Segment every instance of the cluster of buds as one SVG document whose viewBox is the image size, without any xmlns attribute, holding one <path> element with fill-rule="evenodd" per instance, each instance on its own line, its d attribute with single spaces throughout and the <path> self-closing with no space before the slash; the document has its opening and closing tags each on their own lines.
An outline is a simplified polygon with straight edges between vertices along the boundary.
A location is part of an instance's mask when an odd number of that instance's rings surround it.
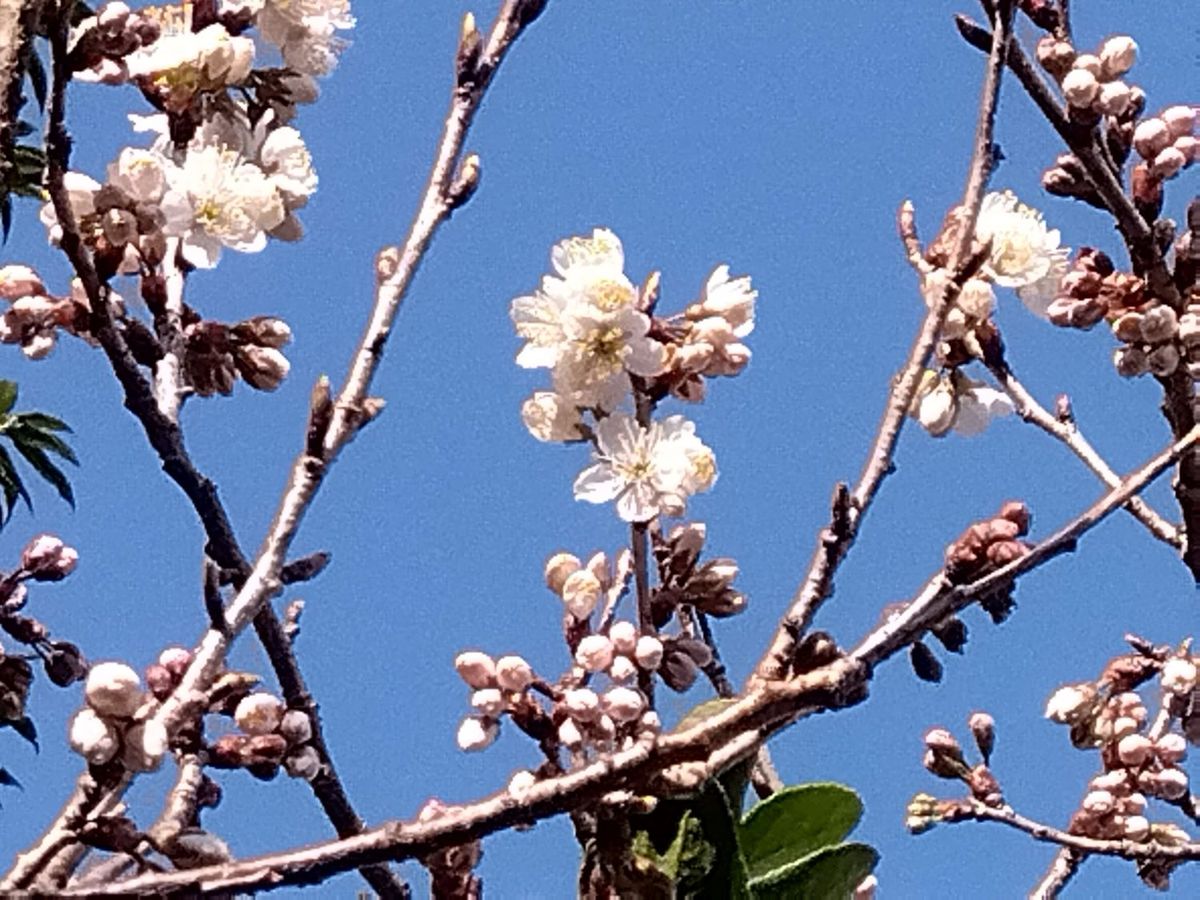
<svg viewBox="0 0 1200 900">
<path fill-rule="evenodd" d="M 591 634 L 582 638 L 576 647 L 574 656 L 576 665 L 585 672 L 593 674 L 606 673 L 614 683 L 623 684 L 630 682 L 643 671 L 650 672 L 658 669 L 664 658 L 664 647 L 662 641 L 656 636 L 640 634 L 636 626 L 630 621 L 613 622 L 606 634 Z"/>
<path fill-rule="evenodd" d="M 127 664 L 113 661 L 93 665 L 87 676 L 84 692 L 86 705 L 75 714 L 69 725 L 69 740 L 71 747 L 91 764 L 97 766 L 118 762 L 124 771 L 145 772 L 157 769 L 168 749 L 168 736 L 164 727 L 149 716 L 154 707 L 153 698 L 144 690 L 137 672 Z"/>
<path fill-rule="evenodd" d="M 973 765 L 968 762 L 961 745 L 949 730 L 942 728 L 933 728 L 926 732 L 924 739 L 923 765 L 931 773 L 940 778 L 963 782 L 970 792 L 967 800 L 939 800 L 930 795 L 922 793 L 915 795 L 906 808 L 905 826 L 911 833 L 918 834 L 928 830 L 940 821 L 952 821 L 975 801 L 991 807 L 1001 807 L 1004 802 L 1000 785 L 990 768 L 991 755 L 995 745 L 995 724 L 992 716 L 983 712 L 975 712 L 968 717 L 968 726 L 981 759 L 979 763 Z"/>
<path fill-rule="evenodd" d="M 686 307 L 681 322 L 674 320 L 655 320 L 655 333 L 667 346 L 667 361 L 661 378 L 667 383 L 672 394 L 689 402 L 701 402 L 705 394 L 704 377 L 737 376 L 747 366 L 752 353 L 743 340 L 753 331 L 757 291 L 752 288 L 750 276 L 731 277 L 728 265 L 720 265 L 710 274 L 700 300 Z"/>
<path fill-rule="evenodd" d="M 1134 166 L 1131 182 L 1134 198 L 1141 204 L 1157 209 L 1161 204 L 1163 183 L 1200 159 L 1200 141 L 1196 136 L 1197 107 L 1185 105 L 1175 105 L 1138 123 L 1132 134 L 1132 146 L 1142 160 Z"/>
<path fill-rule="evenodd" d="M 23 265 L 7 265 L 0 268 L 0 299 L 9 305 L 0 316 L 0 343 L 18 345 L 27 358 L 37 360 L 45 358 L 56 346 L 59 329 L 86 337 L 89 306 L 78 280 L 73 281 L 71 295 L 64 298 L 51 295 L 40 277 L 33 269 Z"/>
<path fill-rule="evenodd" d="M 965 436 L 980 434 L 992 420 L 1012 413 L 1014 409 L 1011 399 L 1001 391 L 969 377 L 960 368 L 952 368 L 942 371 L 924 370 L 908 412 L 933 437 L 944 437 L 952 431 Z M 975 329 L 968 333 L 972 339 L 980 332 Z M 994 333 L 990 323 L 985 323 L 989 333 Z M 942 347 L 951 346 L 943 341 Z"/>
<path fill-rule="evenodd" d="M 155 43 L 163 32 L 158 21 L 139 12 L 133 12 L 125 2 L 107 2 L 97 9 L 96 14 L 83 20 L 72 29 L 70 36 L 68 65 L 79 81 L 119 85 L 127 80 L 129 73 L 125 58 L 143 47 Z"/>
<path fill-rule="evenodd" d="M 1138 48 L 1136 42 L 1128 36 L 1117 36 L 1107 39 L 1095 53 L 1079 53 L 1069 42 L 1047 35 L 1038 43 L 1037 56 L 1043 68 L 1058 81 L 1067 104 L 1068 114 L 1077 121 L 1093 122 L 1104 116 L 1120 120 L 1136 113 L 1144 101 L 1144 93 L 1138 88 L 1131 86 L 1121 79 L 1135 64 Z"/>
<path fill-rule="evenodd" d="M 945 549 L 945 572 L 948 579 L 955 584 L 970 583 L 991 570 L 1014 561 L 1027 553 L 1029 548 L 1020 538 L 1028 534 L 1030 523 L 1030 512 L 1024 503 L 1017 501 L 1005 502 L 995 516 L 971 525 Z"/>
<path fill-rule="evenodd" d="M 460 749 L 470 752 L 479 751 L 491 745 L 499 734 L 501 719 L 505 713 L 518 714 L 526 707 L 537 704 L 528 695 L 528 690 L 536 679 L 535 672 L 525 659 L 514 654 L 495 659 L 481 651 L 465 651 L 455 658 L 455 670 L 472 691 L 470 702 L 476 713 L 463 720 L 458 729 L 456 740 Z"/>
<path fill-rule="evenodd" d="M 10 573 L 0 575 L 0 628 L 16 641 L 30 647 L 40 658 L 48 678 L 57 686 L 65 687 L 83 679 L 87 673 L 87 665 L 79 648 L 70 642 L 50 639 L 47 627 L 38 619 L 20 614 L 28 600 L 27 582 L 55 582 L 63 579 L 73 572 L 78 560 L 78 553 L 54 535 L 42 534 L 32 539 L 23 550 L 19 567 Z M 14 658 L 6 660 L 13 675 L 32 675 L 27 662 Z M 22 698 L 17 705 L 23 707 L 24 689 L 15 692 Z M 9 720 L 8 716 L 0 715 L 0 719 Z M 5 658 L 0 650 L 0 660 Z"/>
<path fill-rule="evenodd" d="M 636 740 L 650 738 L 658 734 L 661 729 L 661 722 L 657 713 L 649 708 L 645 697 L 638 688 L 622 685 L 615 685 L 600 693 L 587 687 L 567 688 L 551 714 L 557 726 L 558 740 L 580 761 L 586 760 L 588 751 L 603 753 L 630 747 Z"/>
<path fill-rule="evenodd" d="M 186 353 L 185 365 L 190 384 L 201 397 L 217 394 L 229 395 L 239 375 L 250 386 L 258 390 L 273 391 L 280 385 L 290 370 L 290 363 L 281 350 L 291 339 L 291 329 L 282 319 L 269 316 L 259 316 L 231 325 L 195 317 L 185 324 Z"/>
<path fill-rule="evenodd" d="M 651 609 L 655 627 L 662 628 L 683 608 L 689 607 L 704 614 L 722 618 L 738 614 L 747 607 L 749 599 L 732 584 L 740 571 L 736 561 L 730 558 L 714 558 L 701 563 L 700 557 L 707 534 L 706 525 L 701 522 L 687 522 L 675 525 L 665 537 L 657 527 L 651 529 L 652 550 L 657 564 L 659 584 L 652 594 Z"/>
<path fill-rule="evenodd" d="M 318 751 L 310 744 L 313 735 L 311 719 L 306 712 L 296 709 L 288 709 L 282 700 L 267 692 L 257 691 L 241 697 L 234 708 L 233 717 L 241 733 L 226 734 L 217 739 L 209 748 L 210 763 L 217 768 L 243 768 L 259 779 L 268 780 L 276 776 L 281 765 L 289 776 L 311 781 L 324 770 Z"/>
</svg>

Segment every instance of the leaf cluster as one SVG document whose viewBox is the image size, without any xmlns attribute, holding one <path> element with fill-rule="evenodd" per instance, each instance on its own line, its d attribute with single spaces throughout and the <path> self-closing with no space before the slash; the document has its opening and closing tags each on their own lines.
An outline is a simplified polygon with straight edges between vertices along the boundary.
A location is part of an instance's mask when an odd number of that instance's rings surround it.
<svg viewBox="0 0 1200 900">
<path fill-rule="evenodd" d="M 78 460 L 73 450 L 59 434 L 72 432 L 67 425 L 56 417 L 40 412 L 12 412 L 19 393 L 15 382 L 0 379 L 0 438 L 6 439 L 19 456 L 45 481 L 55 488 L 60 497 L 73 507 L 74 495 L 70 482 L 53 459 L 57 457 L 78 466 Z M 8 522 L 18 498 L 32 511 L 32 501 L 21 474 L 8 450 L 0 443 L 0 529 Z"/>
</svg>

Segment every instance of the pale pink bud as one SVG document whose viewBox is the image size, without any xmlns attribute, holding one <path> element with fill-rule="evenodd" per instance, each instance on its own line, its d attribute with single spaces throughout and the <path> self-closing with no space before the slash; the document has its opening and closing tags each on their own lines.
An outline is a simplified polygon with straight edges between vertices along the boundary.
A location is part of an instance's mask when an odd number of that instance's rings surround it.
<svg viewBox="0 0 1200 900">
<path fill-rule="evenodd" d="M 239 728 L 247 734 L 261 735 L 273 733 L 279 726 L 286 708 L 282 700 L 267 692 L 256 692 L 248 695 L 239 702 L 235 711 L 234 718 Z"/>
<path fill-rule="evenodd" d="M 487 654 L 477 651 L 468 651 L 458 655 L 455 660 L 455 668 L 461 678 L 472 688 L 481 689 L 492 686 L 495 680 L 496 666 L 492 658 Z"/>
<path fill-rule="evenodd" d="M 602 589 L 601 582 L 593 572 L 584 568 L 571 574 L 564 582 L 561 595 L 568 611 L 578 620 L 586 619 L 596 607 Z"/>
<path fill-rule="evenodd" d="M 173 677 L 177 678 L 181 677 L 190 665 L 192 660 L 192 654 L 189 649 L 174 645 L 163 650 L 158 658 L 158 663 L 170 672 Z"/>
<path fill-rule="evenodd" d="M 640 638 L 637 642 L 635 653 L 635 657 L 639 666 L 644 669 L 652 671 L 657 669 L 663 660 L 664 648 L 660 640 L 652 636 L 647 635 Z"/>
<path fill-rule="evenodd" d="M 0 267 L 0 299 L 11 301 L 30 295 L 45 295 L 45 287 L 37 272 L 28 266 L 15 264 Z"/>
<path fill-rule="evenodd" d="M 235 359 L 239 371 L 248 384 L 259 390 L 272 391 L 279 387 L 290 371 L 290 363 L 284 354 L 272 347 L 249 344 L 238 348 Z"/>
<path fill-rule="evenodd" d="M 303 746 L 284 758 L 284 769 L 290 777 L 311 781 L 315 779 L 322 769 L 320 757 L 316 750 L 310 746 Z"/>
<path fill-rule="evenodd" d="M 564 707 L 571 718 L 584 722 L 593 722 L 600 714 L 600 701 L 598 695 L 589 688 L 578 688 L 567 691 L 564 695 L 563 700 Z"/>
<path fill-rule="evenodd" d="M 461 723 L 457 733 L 456 740 L 460 749 L 467 752 L 477 752 L 487 748 L 495 739 L 499 731 L 498 721 L 487 720 L 472 716 L 464 719 Z"/>
<path fill-rule="evenodd" d="M 602 714 L 592 725 L 593 730 L 599 740 L 606 743 L 611 742 L 614 738 L 616 734 L 616 725 L 612 717 L 606 714 Z"/>
<path fill-rule="evenodd" d="M 1106 791 L 1098 790 L 1092 790 L 1084 798 L 1082 802 L 1082 807 L 1085 811 L 1097 815 L 1102 815 L 1112 811 L 1114 804 L 1114 798 L 1112 794 Z"/>
<path fill-rule="evenodd" d="M 544 577 L 546 585 L 555 593 L 561 595 L 563 591 L 564 584 L 569 576 L 579 570 L 582 564 L 578 558 L 572 554 L 564 552 L 553 554 L 546 562 L 544 569 Z"/>
<path fill-rule="evenodd" d="M 638 667 L 636 663 L 627 656 L 621 655 L 615 657 L 609 669 L 609 675 L 614 681 L 621 682 L 627 681 L 635 677 L 638 673 Z"/>
<path fill-rule="evenodd" d="M 878 883 L 876 876 L 872 874 L 863 879 L 855 888 L 850 900 L 874 900 L 876 894 Z"/>
<path fill-rule="evenodd" d="M 1170 733 L 1159 738 L 1155 743 L 1155 753 L 1164 764 L 1172 764 L 1180 761 L 1186 756 L 1187 742 L 1182 734 Z"/>
<path fill-rule="evenodd" d="M 1115 793 L 1124 793 L 1128 788 L 1128 776 L 1125 770 L 1115 770 L 1092 778 L 1088 785 L 1093 789 L 1109 791 Z"/>
<path fill-rule="evenodd" d="M 639 728 L 643 733 L 652 734 L 657 734 L 661 732 L 662 726 L 661 718 L 657 712 L 653 710 L 649 710 L 644 713 L 639 721 Z"/>
<path fill-rule="evenodd" d="M 168 748 L 168 737 L 165 727 L 159 722 L 152 719 L 135 725 L 126 731 L 123 742 L 122 763 L 127 770 L 133 772 L 151 772 L 159 767 Z"/>
<path fill-rule="evenodd" d="M 609 562 L 607 554 L 602 551 L 598 551 L 586 562 L 586 568 L 594 574 L 598 581 L 602 584 L 607 584 L 609 580 Z"/>
<path fill-rule="evenodd" d="M 613 661 L 614 651 L 613 645 L 609 638 L 603 635 L 589 635 L 581 640 L 575 652 L 575 660 L 578 665 L 590 672 L 599 672 L 609 667 Z"/>
<path fill-rule="evenodd" d="M 1160 675 L 1162 685 L 1165 690 L 1180 696 L 1190 694 L 1196 686 L 1197 674 L 1197 668 L 1191 660 L 1185 657 L 1174 657 L 1165 663 Z"/>
<path fill-rule="evenodd" d="M 1189 135 L 1193 132 L 1197 119 L 1197 108 L 1186 105 L 1177 105 L 1168 108 L 1161 113 L 1159 117 L 1164 123 L 1173 138 Z"/>
<path fill-rule="evenodd" d="M 60 581 L 73 571 L 78 561 L 78 554 L 76 550 L 66 545 L 56 535 L 42 534 L 31 540 L 22 551 L 21 566 L 35 581 Z"/>
<path fill-rule="evenodd" d="M 517 692 L 524 690 L 534 680 L 534 673 L 529 663 L 520 656 L 510 655 L 500 658 L 496 663 L 496 680 L 502 689 Z"/>
<path fill-rule="evenodd" d="M 1167 800 L 1175 800 L 1181 798 L 1188 792 L 1189 782 L 1187 774 L 1178 768 L 1166 768 L 1155 774 L 1154 782 L 1157 794 Z"/>
<path fill-rule="evenodd" d="M 958 307 L 973 318 L 982 320 L 990 316 L 995 307 L 995 297 L 993 289 L 990 283 L 981 279 L 973 278 L 968 280 L 962 289 L 956 302 Z"/>
<path fill-rule="evenodd" d="M 1101 62 L 1098 56 L 1093 54 L 1079 54 L 1074 59 L 1072 63 L 1073 70 L 1084 71 L 1099 79 L 1102 69 Z"/>
<path fill-rule="evenodd" d="M 561 723 L 558 729 L 558 737 L 560 742 L 565 746 L 569 748 L 576 748 L 582 745 L 584 741 L 584 737 L 578 725 L 574 719 L 568 718 Z"/>
<path fill-rule="evenodd" d="M 1118 756 L 1124 764 L 1132 766 L 1139 766 L 1147 762 L 1153 753 L 1153 743 L 1143 735 L 1133 734 L 1122 737 L 1117 746 Z"/>
<path fill-rule="evenodd" d="M 1099 52 L 1103 77 L 1110 79 L 1118 77 L 1129 71 L 1133 66 L 1137 58 L 1138 46 L 1131 37 L 1122 35 L 1112 37 L 1105 41 Z"/>
<path fill-rule="evenodd" d="M 927 731 L 924 737 L 924 743 L 927 749 L 959 758 L 962 756 L 962 749 L 956 738 L 947 730 L 943 728 L 935 728 Z"/>
<path fill-rule="evenodd" d="M 85 698 L 89 706 L 103 717 L 130 718 L 142 703 L 143 695 L 138 674 L 129 666 L 120 662 L 102 662 L 93 666 L 89 672 L 85 686 Z"/>
<path fill-rule="evenodd" d="M 28 359 L 36 361 L 46 358 L 53 350 L 56 344 L 56 339 L 53 332 L 43 332 L 35 335 L 21 344 L 21 351 Z"/>
<path fill-rule="evenodd" d="M 488 717 L 496 717 L 505 709 L 505 702 L 501 691 L 497 688 L 487 688 L 478 690 L 473 693 L 470 701 L 473 708 Z"/>
<path fill-rule="evenodd" d="M 1144 794 L 1134 792 L 1121 799 L 1121 807 L 1124 813 L 1128 815 L 1139 815 L 1144 812 L 1147 806 L 1147 800 Z"/>
<path fill-rule="evenodd" d="M 605 709 L 612 719 L 618 722 L 626 722 L 631 721 L 639 717 L 645 707 L 645 702 L 640 692 L 634 689 L 626 687 L 615 687 L 606 692 L 604 699 Z"/>
<path fill-rule="evenodd" d="M 1172 178 L 1187 165 L 1190 159 L 1179 149 L 1173 145 L 1168 147 L 1158 154 L 1151 165 L 1151 174 L 1164 180 Z"/>
<path fill-rule="evenodd" d="M 1137 720 L 1128 716 L 1122 716 L 1113 721 L 1111 738 L 1118 739 L 1137 732 L 1139 728 L 1139 724 Z"/>
<path fill-rule="evenodd" d="M 1125 818 L 1124 827 L 1124 834 L 1126 839 L 1137 842 L 1145 841 L 1150 832 L 1150 823 L 1143 815 L 1130 815 Z"/>
<path fill-rule="evenodd" d="M 1172 137 L 1168 125 L 1160 118 L 1155 117 L 1144 120 L 1138 124 L 1133 133 L 1133 145 L 1136 151 L 1146 160 L 1151 160 L 1171 143 Z"/>
<path fill-rule="evenodd" d="M 312 724 L 309 715 L 301 710 L 292 709 L 284 713 L 277 731 L 282 736 L 292 745 L 306 744 L 312 737 Z"/>
<path fill-rule="evenodd" d="M 528 796 L 529 792 L 537 783 L 537 779 L 534 773 L 527 770 L 518 770 L 511 778 L 508 784 L 507 790 L 510 796 L 519 801 L 523 801 Z"/>
<path fill-rule="evenodd" d="M 1133 98 L 1131 87 L 1124 82 L 1119 80 L 1103 83 L 1095 100 L 1095 108 L 1103 114 L 1111 116 L 1119 116 L 1129 108 Z"/>
<path fill-rule="evenodd" d="M 631 621 L 617 621 L 609 629 L 608 636 L 611 641 L 616 652 L 624 654 L 629 654 L 633 652 L 638 639 L 638 629 Z"/>
<path fill-rule="evenodd" d="M 97 714 L 95 710 L 89 707 L 83 707 L 73 717 L 69 726 L 69 742 L 72 749 L 84 757 L 92 765 L 102 765 L 110 761 L 115 755 L 119 746 L 119 737 L 116 730 L 109 722 Z"/>
<path fill-rule="evenodd" d="M 1185 165 L 1190 165 L 1200 159 L 1200 139 L 1191 135 L 1187 135 L 1176 138 L 1172 146 L 1188 161 Z"/>
<path fill-rule="evenodd" d="M 1089 108 L 1100 92 L 1100 85 L 1095 75 L 1086 69 L 1082 68 L 1074 68 L 1064 78 L 1062 84 L 1063 94 L 1069 105 L 1076 108 L 1083 109 Z"/>
</svg>

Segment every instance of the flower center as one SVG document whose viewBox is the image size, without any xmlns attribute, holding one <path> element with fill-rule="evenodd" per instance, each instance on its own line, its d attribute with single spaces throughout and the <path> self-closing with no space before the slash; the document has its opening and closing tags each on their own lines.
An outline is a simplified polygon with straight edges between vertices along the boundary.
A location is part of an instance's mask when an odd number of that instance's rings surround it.
<svg viewBox="0 0 1200 900">
<path fill-rule="evenodd" d="M 612 312 L 631 305 L 634 295 L 627 285 L 608 279 L 601 279 L 590 285 L 587 291 L 588 300 L 596 307 L 606 312 Z"/>
</svg>

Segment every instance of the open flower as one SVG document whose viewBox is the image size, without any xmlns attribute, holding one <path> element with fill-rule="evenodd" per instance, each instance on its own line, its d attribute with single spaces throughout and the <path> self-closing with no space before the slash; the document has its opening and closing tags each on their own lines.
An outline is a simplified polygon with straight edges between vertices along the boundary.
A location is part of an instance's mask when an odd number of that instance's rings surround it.
<svg viewBox="0 0 1200 900">
<path fill-rule="evenodd" d="M 601 421 L 596 428 L 597 449 L 594 462 L 577 477 L 574 488 L 576 499 L 594 503 L 616 501 L 617 513 L 626 522 L 644 522 L 661 513 L 676 515 L 683 513 L 688 495 L 709 488 L 716 479 L 715 456 L 695 435 L 693 423 L 680 416 L 673 416 L 644 428 L 630 414 L 614 413 Z"/>
<path fill-rule="evenodd" d="M 1060 246 L 1060 232 L 1056 229 L 1048 229 L 1040 212 L 1020 202 L 1011 191 L 989 193 L 983 200 L 976 228 L 976 237 L 981 241 L 991 241 L 990 255 L 983 272 L 1000 286 L 1014 288 L 1021 299 L 1035 314 L 1045 317 L 1047 307 L 1057 294 L 1060 281 L 1068 269 L 1068 249 Z"/>
<path fill-rule="evenodd" d="M 605 410 L 615 409 L 632 391 L 630 375 L 651 376 L 660 373 L 665 362 L 665 346 L 648 337 L 650 324 L 648 316 L 629 307 L 622 307 L 613 312 L 601 312 L 590 306 L 574 309 L 575 314 L 566 316 L 563 322 L 564 341 L 554 368 L 555 391 L 578 407 L 598 407 Z"/>
<path fill-rule="evenodd" d="M 338 55 L 348 43 L 337 36 L 336 32 L 352 28 L 356 22 L 350 12 L 350 0 L 266 0 L 257 18 L 257 27 L 263 39 L 279 47 L 286 64 L 296 71 L 306 75 L 326 75 L 336 66 Z"/>
</svg>

